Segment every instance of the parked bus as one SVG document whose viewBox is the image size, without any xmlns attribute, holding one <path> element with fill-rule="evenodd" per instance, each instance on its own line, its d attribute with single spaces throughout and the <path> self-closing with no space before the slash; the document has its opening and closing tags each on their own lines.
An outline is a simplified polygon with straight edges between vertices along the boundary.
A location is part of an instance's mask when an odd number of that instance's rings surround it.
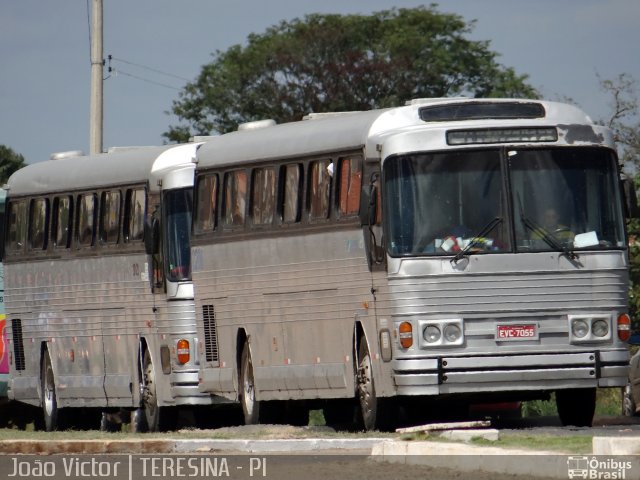
<svg viewBox="0 0 640 480">
<path fill-rule="evenodd" d="M 4 405 L 7 400 L 7 389 L 9 374 L 9 367 L 7 349 L 6 326 L 6 322 L 4 306 L 4 272 L 2 263 L 0 261 L 0 405 Z M 4 225 L 6 192 L 4 189 L 0 189 L 0 225 Z M 0 232 L 2 232 L 1 227 Z"/>
<path fill-rule="evenodd" d="M 178 146 L 123 148 L 107 154 L 58 159 L 30 165 L 13 174 L 8 181 L 7 214 L 4 256 L 10 378 L 8 386 L 8 398 L 43 408 L 41 426 L 49 431 L 59 427 L 66 412 L 78 417 L 77 408 L 114 415 L 121 409 L 133 410 L 134 428 L 156 430 L 170 426 L 178 406 L 211 404 L 211 395 L 199 393 L 193 288 L 188 271 L 179 267 L 188 263 L 195 152 L 199 144 Z M 147 255 L 145 247 L 145 221 L 156 234 L 155 255 Z"/>
<path fill-rule="evenodd" d="M 311 115 L 303 121 L 273 126 L 269 121 L 245 125 L 243 130 L 208 139 L 198 150 L 191 261 L 196 300 L 197 336 L 201 344 L 200 390 L 241 402 L 246 424 L 267 421 L 280 414 L 292 421 L 305 421 L 305 407 L 322 404 L 328 424 L 351 418 L 350 400 L 358 407 L 360 424 L 371 430 L 388 424 L 399 411 L 417 416 L 431 408 L 431 399 L 443 399 L 448 404 L 549 398 L 554 392 L 562 424 L 590 425 L 594 414 L 596 387 L 624 387 L 629 358 L 625 343 L 630 323 L 627 311 L 628 257 L 618 162 L 611 132 L 571 105 L 531 100 L 430 99 L 413 101 L 406 106 L 375 111 Z"/>
</svg>

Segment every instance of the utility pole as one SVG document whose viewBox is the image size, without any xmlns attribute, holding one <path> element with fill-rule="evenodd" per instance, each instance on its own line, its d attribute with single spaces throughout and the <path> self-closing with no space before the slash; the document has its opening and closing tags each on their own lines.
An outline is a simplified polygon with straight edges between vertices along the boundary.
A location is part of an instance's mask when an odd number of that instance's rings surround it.
<svg viewBox="0 0 640 480">
<path fill-rule="evenodd" d="M 104 64 L 103 53 L 103 0 L 92 0 L 91 65 L 91 89 L 90 112 L 90 154 L 94 155 L 102 152 L 103 148 L 103 68 Z"/>
</svg>

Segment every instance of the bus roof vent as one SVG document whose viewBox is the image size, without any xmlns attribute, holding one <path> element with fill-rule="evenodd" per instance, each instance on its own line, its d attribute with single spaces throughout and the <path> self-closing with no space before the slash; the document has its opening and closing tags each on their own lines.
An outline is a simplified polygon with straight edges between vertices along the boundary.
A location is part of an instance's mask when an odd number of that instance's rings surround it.
<svg viewBox="0 0 640 480">
<path fill-rule="evenodd" d="M 59 160 L 67 158 L 71 158 L 84 156 L 84 152 L 80 150 L 73 150 L 71 151 L 59 152 L 51 154 L 50 159 L 51 160 Z"/>
<path fill-rule="evenodd" d="M 421 119 L 426 122 L 438 122 L 471 120 L 492 119 L 525 119 L 544 118 L 546 113 L 544 107 L 541 103 L 521 101 L 498 102 L 494 101 L 467 101 L 463 102 L 431 105 L 420 108 L 419 113 Z"/>
<path fill-rule="evenodd" d="M 189 143 L 199 143 L 204 142 L 220 137 L 219 133 L 218 135 L 195 135 L 189 138 Z"/>
<path fill-rule="evenodd" d="M 254 130 L 259 129 L 275 126 L 276 125 L 276 121 L 272 119 L 265 119 L 261 120 L 243 123 L 238 125 L 238 131 Z"/>
<path fill-rule="evenodd" d="M 434 103 L 440 103 L 444 101 L 461 100 L 468 100 L 468 97 L 461 96 L 459 97 L 443 97 L 421 98 L 417 98 L 409 100 L 405 102 L 405 106 L 418 105 L 422 105 Z"/>
<path fill-rule="evenodd" d="M 315 120 L 334 117 L 340 116 L 351 115 L 361 112 L 359 111 L 342 111 L 340 112 L 315 112 L 309 113 L 302 118 L 303 121 Z"/>
</svg>

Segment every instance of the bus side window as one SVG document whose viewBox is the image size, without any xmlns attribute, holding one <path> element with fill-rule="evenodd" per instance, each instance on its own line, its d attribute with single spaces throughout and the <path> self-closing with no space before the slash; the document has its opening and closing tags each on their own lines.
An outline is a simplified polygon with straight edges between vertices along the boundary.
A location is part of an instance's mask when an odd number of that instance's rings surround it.
<svg viewBox="0 0 640 480">
<path fill-rule="evenodd" d="M 96 194 L 85 194 L 78 196 L 78 209 L 77 228 L 76 232 L 77 236 L 77 241 L 79 246 L 90 246 L 94 245 L 96 220 Z"/>
<path fill-rule="evenodd" d="M 330 160 L 319 160 L 311 163 L 309 172 L 308 189 L 309 194 L 308 199 L 309 218 L 313 220 L 329 218 L 331 175 L 329 168 L 332 163 Z"/>
<path fill-rule="evenodd" d="M 276 186 L 276 172 L 274 168 L 258 168 L 253 171 L 252 192 L 252 220 L 254 225 L 270 225 L 273 221 L 275 210 Z"/>
<path fill-rule="evenodd" d="M 31 250 L 46 250 L 48 238 L 47 234 L 49 218 L 49 199 L 39 198 L 41 199 L 32 199 L 30 203 L 29 228 L 29 246 Z"/>
<path fill-rule="evenodd" d="M 356 215 L 359 213 L 361 189 L 362 185 L 362 168 L 360 158 L 341 158 L 339 161 L 339 179 L 338 202 L 339 212 L 341 216 Z"/>
<path fill-rule="evenodd" d="M 281 212 L 283 223 L 295 223 L 300 222 L 301 218 L 302 177 L 302 164 L 291 164 L 282 167 L 280 172 L 282 193 L 281 197 L 282 201 Z"/>
<path fill-rule="evenodd" d="M 124 241 L 128 243 L 142 240 L 144 235 L 144 222 L 146 210 L 146 198 L 144 189 L 128 189 L 126 193 L 124 219 Z"/>
<path fill-rule="evenodd" d="M 117 244 L 119 240 L 120 222 L 121 196 L 120 191 L 113 191 L 103 192 L 101 196 L 100 225 L 100 239 L 103 243 L 110 244 Z"/>
<path fill-rule="evenodd" d="M 72 196 L 65 196 L 63 197 L 55 197 L 53 204 L 53 215 L 52 236 L 54 244 L 54 248 L 69 248 L 70 244 L 72 227 Z"/>
<path fill-rule="evenodd" d="M 234 227 L 244 225 L 246 210 L 247 186 L 247 175 L 245 170 L 236 170 L 225 174 L 224 197 L 224 210 L 223 214 L 224 226 Z"/>
<path fill-rule="evenodd" d="M 27 229 L 27 210 L 25 201 L 19 201 L 17 202 L 11 202 L 9 206 L 9 217 L 7 233 L 7 249 L 8 253 L 18 253 L 23 251 L 26 239 Z"/>
<path fill-rule="evenodd" d="M 217 204 L 218 188 L 218 174 L 213 174 L 200 177 L 197 184 L 196 215 L 194 229 L 196 234 L 204 233 L 214 231 L 216 227 Z"/>
</svg>

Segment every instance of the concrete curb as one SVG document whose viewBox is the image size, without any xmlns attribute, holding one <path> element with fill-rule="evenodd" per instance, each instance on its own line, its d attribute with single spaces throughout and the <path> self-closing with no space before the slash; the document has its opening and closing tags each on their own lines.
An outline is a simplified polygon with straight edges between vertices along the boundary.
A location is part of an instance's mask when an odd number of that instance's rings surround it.
<svg viewBox="0 0 640 480">
<path fill-rule="evenodd" d="M 624 436 L 620 437 L 593 437 L 593 448 L 592 446 L 593 455 L 640 455 L 640 437 L 635 437 Z"/>
<path fill-rule="evenodd" d="M 334 450 L 354 452 L 368 454 L 376 445 L 386 439 L 380 438 L 369 438 L 365 439 L 292 439 L 282 440 L 278 439 L 268 440 L 179 440 L 175 441 L 174 453 L 201 452 L 236 451 L 246 453 L 262 453 L 313 452 L 321 450 Z"/>
<path fill-rule="evenodd" d="M 221 452 L 262 453 L 312 452 L 332 450 L 368 455 L 374 446 L 385 440 L 384 438 L 367 438 L 365 439 L 298 439 L 250 440 L 232 439 L 228 440 L 204 439 L 177 439 L 105 440 L 10 440 L 0 441 L 0 453 L 5 454 L 152 454 Z"/>
</svg>

